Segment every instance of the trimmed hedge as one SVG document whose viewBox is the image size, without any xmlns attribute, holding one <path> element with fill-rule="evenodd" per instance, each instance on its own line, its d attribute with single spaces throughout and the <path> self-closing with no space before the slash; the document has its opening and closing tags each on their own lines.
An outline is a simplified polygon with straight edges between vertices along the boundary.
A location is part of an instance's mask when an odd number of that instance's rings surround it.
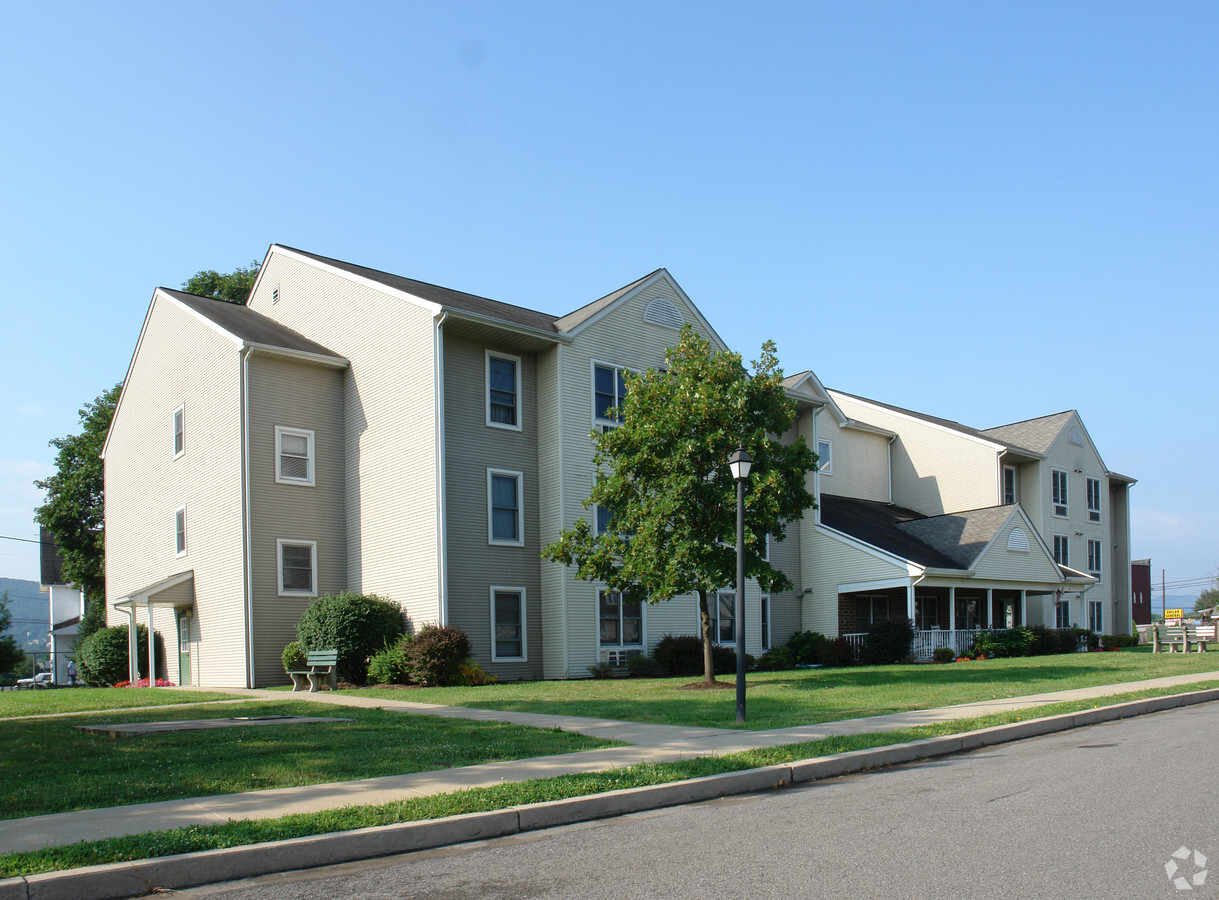
<svg viewBox="0 0 1219 900">
<path fill-rule="evenodd" d="M 884 621 L 872 627 L 866 634 L 861 652 L 861 661 L 868 665 L 887 665 L 899 662 L 910 656 L 913 637 L 913 623 L 908 619 L 901 618 Z"/>
<path fill-rule="evenodd" d="M 704 674 L 703 642 L 702 637 L 691 635 L 664 635 L 652 653 L 652 657 L 663 672 L 673 676 L 700 676 Z M 734 648 L 712 645 L 713 673 L 717 675 L 734 674 L 736 670 L 735 653 Z"/>
<path fill-rule="evenodd" d="M 123 625 L 98 629 L 77 647 L 75 657 L 79 676 L 87 685 L 97 687 L 110 686 L 129 679 L 128 625 Z M 141 678 L 148 678 L 148 651 L 147 626 L 137 623 L 137 666 Z M 165 657 L 161 635 L 158 631 L 154 636 L 158 659 L 163 661 Z"/>
<path fill-rule="evenodd" d="M 342 592 L 337 594 L 323 595 L 309 605 L 297 626 L 298 641 L 306 651 L 338 650 L 336 673 L 339 679 L 354 684 L 362 684 L 367 680 L 369 657 L 393 643 L 405 632 L 402 609 L 393 602 L 381 596 Z"/>
<path fill-rule="evenodd" d="M 404 645 L 406 669 L 412 681 L 429 686 L 445 686 L 457 683 L 461 675 L 462 667 L 471 654 L 471 644 L 465 632 L 452 626 L 425 625 L 413 640 Z"/>
</svg>

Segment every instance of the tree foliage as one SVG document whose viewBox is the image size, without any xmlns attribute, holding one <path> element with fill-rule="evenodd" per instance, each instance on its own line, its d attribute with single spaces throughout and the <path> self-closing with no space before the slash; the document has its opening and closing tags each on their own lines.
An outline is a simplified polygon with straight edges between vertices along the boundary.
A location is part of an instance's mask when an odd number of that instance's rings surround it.
<svg viewBox="0 0 1219 900">
<path fill-rule="evenodd" d="M 1194 606 L 1194 611 L 1200 611 L 1219 606 L 1219 576 L 1215 576 L 1215 585 L 1202 591 Z"/>
<path fill-rule="evenodd" d="M 114 412 L 122 385 L 117 384 L 78 411 L 82 432 L 53 440 L 49 444 L 57 449 L 56 472 L 47 479 L 34 481 L 35 486 L 48 492 L 46 502 L 35 511 L 36 521 L 51 532 L 59 546 L 63 573 L 67 581 L 83 589 L 87 603 L 104 597 L 103 468 L 100 456 Z"/>
<path fill-rule="evenodd" d="M 577 568 L 577 576 L 657 603 L 683 594 L 698 593 L 702 621 L 705 680 L 714 680 L 708 598 L 711 593 L 736 581 L 736 486 L 726 462 L 730 454 L 741 443 L 755 460 L 745 494 L 745 564 L 747 576 L 756 579 L 764 591 L 783 591 L 791 588 L 790 579 L 766 560 L 765 540 L 783 541 L 787 523 L 799 519 L 815 502 L 806 487 L 806 475 L 816 466 L 816 458 L 801 436 L 787 443 L 780 440 L 796 423 L 796 405 L 786 396 L 774 344 L 767 341 L 749 376 L 738 353 L 715 350 L 688 326 L 666 356 L 666 368 L 627 375 L 619 427 L 593 432 L 598 475 L 585 508 L 609 510 L 608 526 L 601 535 L 583 518 L 545 549 L 542 556 Z"/>
<path fill-rule="evenodd" d="M 11 613 L 8 607 L 9 599 L 7 590 L 0 597 L 0 672 L 12 672 L 24 660 L 25 654 L 15 637 L 8 633 L 12 623 L 11 618 Z"/>
<path fill-rule="evenodd" d="M 246 268 L 238 267 L 233 272 L 221 274 L 214 270 L 201 270 L 181 285 L 186 292 L 238 304 L 245 304 L 258 275 L 260 264 L 256 259 Z"/>
</svg>

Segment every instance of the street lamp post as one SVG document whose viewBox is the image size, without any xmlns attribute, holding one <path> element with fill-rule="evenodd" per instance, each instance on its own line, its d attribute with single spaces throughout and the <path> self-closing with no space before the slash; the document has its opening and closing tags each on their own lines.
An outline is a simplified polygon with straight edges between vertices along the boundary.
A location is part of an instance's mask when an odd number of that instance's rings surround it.
<svg viewBox="0 0 1219 900">
<path fill-rule="evenodd" d="M 743 724 L 746 719 L 744 598 L 745 574 L 744 535 L 744 488 L 749 476 L 753 460 L 740 443 L 737 449 L 729 456 L 729 466 L 737 486 L 736 553 L 737 566 L 735 607 L 736 643 L 736 721 Z"/>
</svg>

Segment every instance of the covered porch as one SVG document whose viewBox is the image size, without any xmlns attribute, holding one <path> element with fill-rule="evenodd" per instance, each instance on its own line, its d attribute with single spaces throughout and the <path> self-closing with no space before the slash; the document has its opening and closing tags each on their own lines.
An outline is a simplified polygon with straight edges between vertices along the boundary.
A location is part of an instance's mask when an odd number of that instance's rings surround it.
<svg viewBox="0 0 1219 900">
<path fill-rule="evenodd" d="M 127 614 L 128 620 L 129 680 L 134 684 L 139 680 L 138 667 L 138 611 L 141 607 L 146 610 L 149 680 L 151 686 L 155 686 L 158 677 L 170 677 L 169 659 L 158 659 L 156 651 L 156 630 L 153 611 L 158 608 L 172 610 L 174 624 L 173 633 L 175 648 L 166 652 L 177 655 L 178 685 L 192 684 L 191 661 L 192 629 L 191 623 L 194 615 L 194 571 L 190 570 L 167 578 L 114 603 L 114 608 Z"/>
</svg>

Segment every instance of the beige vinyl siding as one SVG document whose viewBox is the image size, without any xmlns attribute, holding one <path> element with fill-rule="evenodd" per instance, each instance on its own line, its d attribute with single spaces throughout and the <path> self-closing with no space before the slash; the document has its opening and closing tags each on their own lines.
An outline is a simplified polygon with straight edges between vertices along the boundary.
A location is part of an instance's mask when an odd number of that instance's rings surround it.
<svg viewBox="0 0 1219 900">
<path fill-rule="evenodd" d="M 887 437 L 838 426 L 831 413 L 825 412 L 818 417 L 818 439 L 832 443 L 832 474 L 821 472 L 820 485 L 822 491 L 835 495 L 889 503 L 889 442 Z"/>
<path fill-rule="evenodd" d="M 565 525 L 563 495 L 563 438 L 564 402 L 570 392 L 561 381 L 562 357 L 568 350 L 560 345 L 537 353 L 538 491 L 540 544 L 555 540 Z M 566 567 L 539 558 L 540 584 L 540 628 L 543 645 L 544 678 L 562 678 L 568 671 L 568 653 L 566 620 L 569 576 Z"/>
<path fill-rule="evenodd" d="M 593 423 L 592 362 L 638 370 L 663 366 L 665 351 L 679 340 L 679 331 L 643 321 L 647 304 L 660 295 L 673 302 L 696 328 L 698 317 L 668 280 L 663 278 L 627 296 L 602 317 L 577 333 L 572 343 L 563 347 L 558 355 L 562 397 L 560 436 L 562 447 L 562 516 L 558 523 L 548 522 L 541 539 L 543 545 L 557 538 L 560 530 L 591 514 L 580 505 L 589 495 L 594 479 L 593 446 L 589 436 Z M 562 599 L 564 611 L 548 610 L 548 621 L 565 621 L 568 656 L 563 672 L 548 670 L 549 677 L 587 677 L 587 667 L 597 662 L 598 622 L 595 590 L 591 584 L 577 581 L 573 570 L 566 570 L 564 589 L 558 598 L 548 597 L 548 603 Z M 693 633 L 693 625 L 683 623 L 698 622 L 695 601 L 676 599 L 647 609 L 644 616 L 648 642 L 654 642 L 667 628 L 674 633 Z M 703 337 L 714 340 L 712 334 L 700 332 Z"/>
<path fill-rule="evenodd" d="M 278 539 L 316 543 L 317 596 L 342 591 L 346 585 L 346 545 L 344 505 L 343 412 L 343 372 L 332 368 L 255 354 L 249 362 L 250 435 L 250 485 L 252 541 L 253 601 L 252 628 L 256 685 L 289 683 L 280 661 L 284 646 L 296 638 L 296 625 L 313 598 L 279 595 Z M 314 485 L 276 482 L 276 427 L 313 431 Z"/>
<path fill-rule="evenodd" d="M 348 589 L 386 595 L 400 604 L 415 623 L 439 620 L 440 591 L 437 441 L 437 397 L 434 318 L 431 309 L 276 251 L 268 256 L 250 307 L 310 337 L 351 362 L 343 377 L 344 437 Z M 278 285 L 279 301 L 272 304 L 271 292 Z"/>
<path fill-rule="evenodd" d="M 534 354 L 506 345 L 491 345 L 445 333 L 444 342 L 445 451 L 448 596 L 449 622 L 465 631 L 471 640 L 474 660 L 503 680 L 537 679 L 543 676 L 542 613 L 541 608 L 538 482 L 538 417 L 537 364 Z M 488 468 L 522 473 L 523 547 L 490 545 L 488 536 Z M 490 591 L 491 585 L 525 589 L 526 662 L 492 661 Z M 518 406 L 521 431 L 491 427 L 486 424 L 486 397 L 485 358 L 487 349 L 519 357 L 521 393 Z"/>
<path fill-rule="evenodd" d="M 1029 583 L 1059 584 L 1061 580 L 1059 571 L 1052 558 L 1043 550 L 1031 525 L 1025 523 L 1016 512 L 1004 526 L 974 568 L 974 578 L 1000 582 L 1010 582 L 1014 588 Z M 1026 532 L 1029 548 L 1027 552 L 1008 549 L 1008 543 L 1012 530 L 1018 527 Z"/>
<path fill-rule="evenodd" d="M 240 345 L 159 293 L 153 301 L 112 428 L 105 459 L 106 587 L 108 605 L 178 573 L 193 569 L 200 644 L 192 675 L 197 684 L 239 687 L 246 685 L 242 510 Z M 174 510 L 186 506 L 187 554 L 175 555 Z M 183 404 L 184 408 L 184 455 L 173 458 L 173 412 Z M 167 648 L 174 646 L 172 609 L 155 613 L 155 627 L 163 633 Z M 108 621 L 125 625 L 127 616 L 110 609 Z M 146 623 L 147 612 L 140 610 L 139 620 Z"/>
<path fill-rule="evenodd" d="M 838 635 L 838 597 L 840 585 L 908 577 L 909 573 L 905 566 L 874 555 L 822 528 L 806 528 L 805 533 L 811 532 L 802 561 L 804 568 L 802 583 L 806 592 L 803 596 L 803 629 L 815 631 L 833 637 Z"/>
<path fill-rule="evenodd" d="M 845 414 L 851 418 L 895 432 L 899 435 L 891 447 L 892 502 L 928 516 L 986 507 L 997 504 L 999 473 L 997 459 L 997 447 L 986 442 L 860 401 L 835 392 L 830 392 Z"/>
</svg>

